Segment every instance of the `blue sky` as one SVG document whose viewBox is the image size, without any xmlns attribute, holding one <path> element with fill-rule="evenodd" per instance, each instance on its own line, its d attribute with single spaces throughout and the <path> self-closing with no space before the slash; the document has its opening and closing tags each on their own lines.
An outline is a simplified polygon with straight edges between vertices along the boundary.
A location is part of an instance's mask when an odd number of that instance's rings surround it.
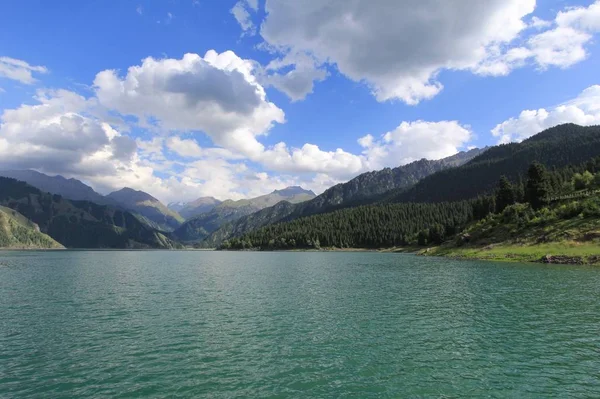
<svg viewBox="0 0 600 399">
<path fill-rule="evenodd" d="M 437 0 L 342 1 L 306 0 L 291 3 L 283 0 L 50 1 L 25 1 L 0 3 L 0 113 L 0 168 L 30 168 L 80 178 L 103 193 L 126 185 L 147 191 L 166 202 L 212 195 L 223 199 L 258 195 L 296 183 L 318 192 L 367 170 L 396 166 L 421 158 L 440 158 L 471 147 L 521 140 L 557 123 L 600 124 L 600 43 L 600 1 L 526 0 L 468 0 L 456 6 Z"/>
</svg>

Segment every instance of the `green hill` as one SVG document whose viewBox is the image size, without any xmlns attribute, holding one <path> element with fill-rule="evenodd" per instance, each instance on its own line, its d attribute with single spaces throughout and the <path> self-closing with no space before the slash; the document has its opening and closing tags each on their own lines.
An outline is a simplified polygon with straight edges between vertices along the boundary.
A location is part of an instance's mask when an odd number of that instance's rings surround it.
<svg viewBox="0 0 600 399">
<path fill-rule="evenodd" d="M 174 211 L 170 209 L 160 201 L 149 194 L 129 188 L 125 188 L 111 193 L 106 196 L 107 199 L 114 201 L 133 213 L 138 219 L 154 229 L 170 232 L 176 229 L 184 222 L 184 218 Z"/>
<path fill-rule="evenodd" d="M 9 208 L 0 206 L 0 248 L 7 249 L 59 249 L 65 247 L 53 239 L 40 231 L 38 226 L 19 213 Z"/>
<path fill-rule="evenodd" d="M 493 215 L 472 225 L 454 240 L 441 246 L 428 249 L 421 253 L 425 255 L 493 260 L 536 261 L 551 263 L 584 264 L 600 264 L 600 191 L 591 197 L 557 202 L 546 208 L 536 211 L 528 204 L 518 204 L 507 207 L 502 213 Z"/>
<path fill-rule="evenodd" d="M 506 145 L 493 148 L 463 167 L 439 172 L 424 180 L 436 180 L 450 172 L 462 176 L 468 176 L 480 167 L 480 171 L 497 173 L 489 168 L 490 164 L 501 165 L 514 175 L 512 181 L 502 174 L 490 188 L 486 180 L 490 177 L 482 173 L 482 181 L 457 179 L 454 187 L 442 187 L 436 195 L 452 197 L 452 192 L 467 193 L 470 199 L 451 202 L 432 201 L 391 203 L 385 201 L 363 206 L 349 208 L 267 225 L 223 242 L 222 249 L 283 249 L 333 247 L 338 248 L 355 248 L 428 247 L 426 254 L 500 259 L 532 260 L 562 263 L 598 263 L 600 259 L 600 155 L 590 159 L 587 154 L 600 154 L 600 128 L 578 128 L 574 130 L 551 129 L 526 142 L 510 146 L 520 160 L 511 168 L 507 167 L 508 155 L 488 157 L 488 152 L 498 155 L 498 147 L 503 152 Z M 526 154 L 530 163 L 523 174 L 517 173 Z M 555 160 L 540 154 L 538 149 L 544 149 L 544 154 L 555 154 Z M 538 159 L 554 167 L 549 171 Z M 560 134 L 568 134 L 569 140 L 561 140 Z M 479 186 L 481 191 L 470 191 L 472 186 Z M 403 194 L 421 192 L 411 189 Z M 428 187 L 424 185 L 419 183 L 414 187 Z M 587 143 L 587 148 L 582 148 L 582 142 Z M 556 155 L 562 151 L 562 158 Z"/>
<path fill-rule="evenodd" d="M 441 171 L 423 179 L 409 190 L 395 190 L 382 197 L 389 202 L 428 202 L 459 201 L 493 193 L 499 179 L 503 175 L 513 182 L 525 177 L 529 166 L 534 160 L 550 168 L 561 168 L 571 164 L 578 164 L 594 157 L 600 156 L 600 126 L 584 127 L 572 124 L 564 124 L 546 130 L 520 143 L 513 143 L 491 147 L 485 152 L 462 166 Z"/>
<path fill-rule="evenodd" d="M 38 189 L 27 184 L 13 179 L 0 177 L 0 204 L 18 212 L 39 226 L 41 231 L 68 248 L 174 248 L 179 246 L 162 233 L 151 228 L 141 222 L 132 213 L 108 206 L 100 205 L 87 201 L 69 201 L 60 196 L 42 192 Z"/>
<path fill-rule="evenodd" d="M 203 245 L 207 247 L 215 247 L 224 241 L 233 237 L 237 237 L 254 230 L 270 224 L 287 221 L 349 207 L 377 202 L 381 196 L 393 189 L 407 189 L 425 177 L 442 170 L 464 164 L 486 150 L 485 148 L 461 152 L 453 156 L 439 160 L 420 160 L 399 167 L 364 173 L 344 183 L 332 187 L 313 199 L 294 205 L 287 203 L 279 203 L 271 207 L 238 219 L 230 223 L 225 224 L 205 239 Z"/>
<path fill-rule="evenodd" d="M 298 204 L 313 199 L 315 195 L 312 191 L 304 189 L 300 187 L 288 187 L 282 190 L 276 190 L 269 194 L 249 199 L 244 199 L 236 201 L 227 200 L 217 205 L 210 211 L 188 220 L 171 235 L 176 239 L 188 243 L 196 243 L 204 239 L 210 234 L 214 232 L 224 225 L 280 203 Z"/>
</svg>

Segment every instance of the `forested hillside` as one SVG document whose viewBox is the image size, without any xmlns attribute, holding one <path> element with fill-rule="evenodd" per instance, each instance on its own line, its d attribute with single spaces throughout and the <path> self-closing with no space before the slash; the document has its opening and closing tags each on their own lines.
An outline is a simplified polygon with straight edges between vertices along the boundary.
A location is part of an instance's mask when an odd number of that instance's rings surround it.
<svg viewBox="0 0 600 399">
<path fill-rule="evenodd" d="M 564 124 L 552 128 L 538 134 L 520 143 L 513 143 L 492 147 L 463 166 L 442 171 L 425 178 L 408 191 L 398 190 L 385 196 L 385 200 L 389 202 L 431 202 L 456 201 L 468 199 L 493 192 L 500 177 L 504 175 L 510 180 L 515 181 L 525 178 L 529 166 L 533 161 L 537 161 L 549 168 L 559 168 L 572 164 L 579 164 L 593 157 L 600 156 L 600 126 L 584 127 L 572 124 Z"/>
<path fill-rule="evenodd" d="M 312 199 L 316 196 L 312 191 L 304 189 L 300 187 L 288 187 L 281 190 L 276 190 L 269 194 L 253 198 L 240 200 L 236 201 L 228 200 L 221 203 L 216 206 L 210 211 L 195 217 L 188 220 L 171 235 L 176 239 L 188 243 L 194 243 L 202 240 L 225 224 L 233 222 L 239 219 L 280 203 L 283 201 L 289 203 L 298 204 Z"/>
<path fill-rule="evenodd" d="M 49 236 L 41 232 L 36 224 L 30 221 L 22 215 L 12 209 L 0 206 L 0 248 L 17 249 L 60 249 L 64 247 Z"/>
<path fill-rule="evenodd" d="M 0 177 L 0 204 L 15 210 L 39 226 L 40 230 L 65 246 L 71 248 L 173 248 L 179 246 L 160 233 L 143 224 L 131 213 L 107 206 L 100 205 L 87 201 L 70 201 L 59 196 L 43 192 L 23 182 L 8 178 Z"/>
<path fill-rule="evenodd" d="M 404 189 L 413 185 L 425 177 L 442 170 L 464 164 L 486 150 L 486 148 L 461 152 L 453 156 L 439 160 L 420 160 L 392 169 L 388 168 L 378 171 L 364 173 L 349 181 L 332 187 L 312 200 L 295 205 L 281 203 L 274 206 L 238 219 L 236 222 L 226 224 L 206 238 L 203 245 L 207 247 L 214 247 L 229 238 L 238 236 L 266 225 L 331 211 L 342 208 L 360 205 L 377 201 L 381 195 L 395 188 Z"/>
<path fill-rule="evenodd" d="M 149 194 L 142 191 L 135 190 L 126 187 L 120 190 L 113 192 L 105 197 L 120 205 L 124 208 L 132 212 L 138 219 L 152 228 L 164 231 L 172 231 L 178 227 L 184 222 L 184 218 L 174 211 L 170 209 L 158 200 Z"/>
<path fill-rule="evenodd" d="M 579 164 L 572 164 L 549 172 L 544 165 L 536 161 L 530 164 L 526 172 L 525 180 L 510 181 L 506 176 L 499 177 L 492 195 L 456 202 L 379 204 L 345 209 L 270 225 L 226 241 L 221 245 L 221 249 L 280 249 L 334 247 L 339 248 L 385 248 L 398 246 L 439 245 L 466 229 L 466 240 L 480 241 L 483 245 L 510 238 L 522 238 L 526 234 L 533 236 L 542 231 L 549 233 L 529 239 L 537 240 L 556 240 L 568 226 L 575 230 L 568 234 L 589 237 L 591 232 L 600 238 L 600 232 L 592 229 L 599 227 L 597 223 L 586 223 L 586 230 L 576 222 L 587 218 L 591 220 L 600 216 L 600 156 Z M 469 230 L 474 222 L 484 220 L 476 230 Z M 490 241 L 481 241 L 486 237 L 490 238 L 489 230 L 495 231 Z M 547 229 L 531 230 L 532 226 L 541 225 Z M 564 220 L 569 220 L 568 224 L 558 224 Z M 543 223 L 554 224 L 549 227 Z"/>
<path fill-rule="evenodd" d="M 402 204 L 370 205 L 345 209 L 298 219 L 288 222 L 270 225 L 249 233 L 239 238 L 234 238 L 223 243 L 221 249 L 241 249 L 248 248 L 271 249 L 286 249 L 299 248 L 303 249 L 327 247 L 348 248 L 378 248 L 422 244 L 429 241 L 441 243 L 446 237 L 454 235 L 474 220 L 485 217 L 494 206 L 491 198 L 477 200 L 452 203 L 428 204 Z M 432 227 L 425 231 L 425 227 Z"/>
</svg>

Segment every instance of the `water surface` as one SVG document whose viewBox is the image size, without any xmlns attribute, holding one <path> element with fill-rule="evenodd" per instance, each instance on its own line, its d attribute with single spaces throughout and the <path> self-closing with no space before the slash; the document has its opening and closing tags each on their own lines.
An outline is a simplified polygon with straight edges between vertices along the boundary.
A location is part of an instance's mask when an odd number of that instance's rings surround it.
<svg viewBox="0 0 600 399">
<path fill-rule="evenodd" d="M 272 398 L 343 397 L 600 397 L 600 268 L 464 262 L 391 254 L 365 253 L 273 253 L 60 251 L 56 252 L 0 252 L 0 398 L 149 397 Z"/>
</svg>

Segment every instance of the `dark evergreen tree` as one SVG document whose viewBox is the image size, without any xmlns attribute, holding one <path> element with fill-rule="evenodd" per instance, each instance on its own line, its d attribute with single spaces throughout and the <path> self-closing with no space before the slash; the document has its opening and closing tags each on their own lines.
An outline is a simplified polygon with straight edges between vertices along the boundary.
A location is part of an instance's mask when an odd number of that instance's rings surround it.
<svg viewBox="0 0 600 399">
<path fill-rule="evenodd" d="M 513 186 L 506 176 L 502 175 L 500 179 L 498 189 L 496 193 L 496 213 L 502 212 L 507 206 L 512 205 L 516 202 L 515 194 L 515 190 Z"/>
<path fill-rule="evenodd" d="M 538 162 L 533 162 L 529 168 L 528 173 L 528 177 L 526 193 L 527 200 L 535 210 L 540 209 L 548 203 L 551 192 L 549 175 L 545 167 Z"/>
</svg>

